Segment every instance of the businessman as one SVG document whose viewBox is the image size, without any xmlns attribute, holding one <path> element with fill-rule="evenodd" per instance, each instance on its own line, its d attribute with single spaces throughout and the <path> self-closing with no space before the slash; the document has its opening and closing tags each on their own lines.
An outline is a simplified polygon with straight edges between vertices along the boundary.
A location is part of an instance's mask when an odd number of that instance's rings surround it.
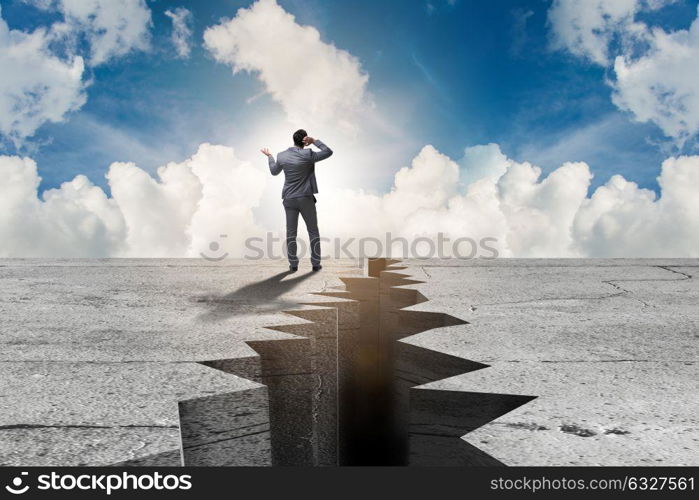
<svg viewBox="0 0 699 500">
<path fill-rule="evenodd" d="M 276 160 L 267 148 L 261 149 L 262 153 L 267 156 L 271 174 L 275 176 L 284 170 L 285 180 L 282 192 L 282 198 L 286 216 L 286 235 L 287 252 L 290 270 L 294 272 L 298 270 L 297 245 L 296 241 L 299 213 L 303 218 L 307 228 L 311 245 L 311 262 L 313 271 L 319 271 L 323 268 L 320 263 L 320 238 L 317 221 L 316 200 L 314 194 L 318 192 L 317 184 L 315 176 L 315 163 L 328 158 L 334 153 L 321 141 L 308 136 L 305 130 L 299 129 L 292 136 L 294 145 L 279 153 Z M 304 148 L 314 144 L 320 151 Z"/>
</svg>

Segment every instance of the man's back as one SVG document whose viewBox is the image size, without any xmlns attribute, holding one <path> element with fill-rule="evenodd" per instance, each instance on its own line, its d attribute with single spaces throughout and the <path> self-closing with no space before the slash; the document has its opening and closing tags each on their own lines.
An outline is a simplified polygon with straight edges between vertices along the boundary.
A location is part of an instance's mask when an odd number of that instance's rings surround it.
<svg viewBox="0 0 699 500">
<path fill-rule="evenodd" d="M 320 150 L 318 152 L 300 147 L 293 146 L 279 153 L 276 162 L 270 155 L 269 160 L 270 171 L 274 175 L 278 175 L 283 169 L 285 176 L 285 181 L 282 193 L 282 198 L 287 199 L 313 195 L 318 192 L 317 182 L 315 176 L 315 163 L 331 156 L 333 152 L 321 141 L 316 139 L 314 143 Z"/>
</svg>

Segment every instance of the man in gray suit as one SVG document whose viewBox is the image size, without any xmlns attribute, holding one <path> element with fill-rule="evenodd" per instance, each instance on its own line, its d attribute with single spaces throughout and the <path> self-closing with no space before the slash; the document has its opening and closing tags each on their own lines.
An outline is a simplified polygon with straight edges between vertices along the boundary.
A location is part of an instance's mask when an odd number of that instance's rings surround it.
<svg viewBox="0 0 699 500">
<path fill-rule="evenodd" d="M 282 192 L 283 205 L 286 213 L 287 249 L 290 271 L 295 272 L 298 268 L 297 245 L 296 241 L 299 213 L 303 218 L 308 231 L 311 245 L 311 262 L 313 271 L 319 271 L 322 267 L 320 263 L 320 237 L 317 223 L 316 200 L 314 194 L 318 192 L 317 184 L 315 176 L 315 163 L 329 157 L 334 153 L 321 141 L 308 136 L 305 130 L 299 129 L 293 135 L 294 146 L 277 154 L 276 162 L 273 156 L 267 148 L 260 151 L 268 157 L 270 172 L 275 176 L 284 170 L 285 180 Z M 312 144 L 316 146 L 321 150 L 303 149 Z"/>
</svg>

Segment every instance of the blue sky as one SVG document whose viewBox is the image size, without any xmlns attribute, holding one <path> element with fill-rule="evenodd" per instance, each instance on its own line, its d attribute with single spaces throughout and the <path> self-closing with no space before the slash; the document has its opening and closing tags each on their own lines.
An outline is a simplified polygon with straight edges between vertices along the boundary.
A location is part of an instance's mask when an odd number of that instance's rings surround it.
<svg viewBox="0 0 699 500">
<path fill-rule="evenodd" d="M 408 135 L 416 140 L 386 167 L 384 188 L 389 188 L 391 175 L 428 143 L 456 160 L 467 146 L 497 142 L 505 154 L 518 161 L 531 161 L 548 173 L 566 161 L 586 161 L 594 172 L 593 189 L 616 173 L 654 190 L 661 163 L 669 154 L 694 152 L 692 143 L 677 151 L 656 125 L 638 123 L 611 102 L 611 89 L 605 82 L 609 70 L 564 52 L 551 50 L 547 13 L 551 2 L 515 0 L 491 2 L 432 0 L 376 1 L 282 0 L 278 2 L 301 23 L 318 28 L 324 40 L 356 56 L 369 76 L 368 89 L 377 103 L 406 104 Z M 248 73 L 232 75 L 229 67 L 216 62 L 201 44 L 204 30 L 252 3 L 248 1 L 157 1 L 148 2 L 153 17 L 152 50 L 132 53 L 91 69 L 86 104 L 59 123 L 46 123 L 19 149 L 4 141 L 2 154 L 27 153 L 37 161 L 42 179 L 41 190 L 54 187 L 82 173 L 107 190 L 104 174 L 113 161 L 134 161 L 149 172 L 170 161 L 181 161 L 191 155 L 203 141 L 235 146 L 250 119 L 269 116 L 272 120 L 280 107 L 267 94 L 256 98 L 263 87 Z M 192 11 L 194 20 L 192 55 L 187 59 L 175 59 L 169 38 L 172 26 L 164 11 L 181 5 Z M 12 29 L 29 30 L 55 19 L 55 14 L 44 13 L 18 0 L 1 0 L 2 16 Z M 645 13 L 646 19 L 667 29 L 686 29 L 695 17 L 697 1 L 680 1 L 657 12 Z"/>
</svg>

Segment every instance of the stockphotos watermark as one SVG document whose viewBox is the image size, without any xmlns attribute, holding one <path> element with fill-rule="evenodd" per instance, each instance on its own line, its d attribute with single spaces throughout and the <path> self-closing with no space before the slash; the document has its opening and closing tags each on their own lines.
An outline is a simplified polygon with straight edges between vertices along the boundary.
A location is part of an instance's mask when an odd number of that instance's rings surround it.
<svg viewBox="0 0 699 500">
<path fill-rule="evenodd" d="M 4 486 L 5 490 L 13 495 L 22 495 L 31 490 L 50 491 L 84 491 L 101 492 L 109 495 L 116 491 L 138 491 L 159 490 L 163 491 L 188 490 L 192 489 L 192 477 L 188 474 L 163 474 L 159 472 L 141 473 L 122 472 L 105 474 L 91 473 L 77 474 L 52 472 L 48 474 L 40 474 L 35 477 L 35 483 L 31 483 L 28 472 L 23 471 Z"/>
<path fill-rule="evenodd" d="M 388 231 L 383 239 L 375 237 L 347 238 L 321 238 L 316 244 L 320 246 L 319 252 L 322 259 L 356 259 L 386 257 L 410 258 L 419 259 L 442 258 L 474 259 L 472 258 L 493 259 L 499 257 L 498 239 L 494 237 L 485 237 L 478 239 L 467 237 L 450 238 L 440 232 L 434 237 L 420 236 L 409 239 L 401 236 L 395 237 Z M 272 259 L 287 259 L 286 238 L 268 231 L 265 236 L 250 237 L 244 240 L 244 258 L 249 260 Z M 200 252 L 201 257 L 210 261 L 220 261 L 232 254 L 223 247 L 228 234 L 220 234 L 218 240 L 211 241 L 205 251 Z M 296 239 L 297 255 L 300 259 L 310 256 L 310 245 L 302 238 Z"/>
</svg>

